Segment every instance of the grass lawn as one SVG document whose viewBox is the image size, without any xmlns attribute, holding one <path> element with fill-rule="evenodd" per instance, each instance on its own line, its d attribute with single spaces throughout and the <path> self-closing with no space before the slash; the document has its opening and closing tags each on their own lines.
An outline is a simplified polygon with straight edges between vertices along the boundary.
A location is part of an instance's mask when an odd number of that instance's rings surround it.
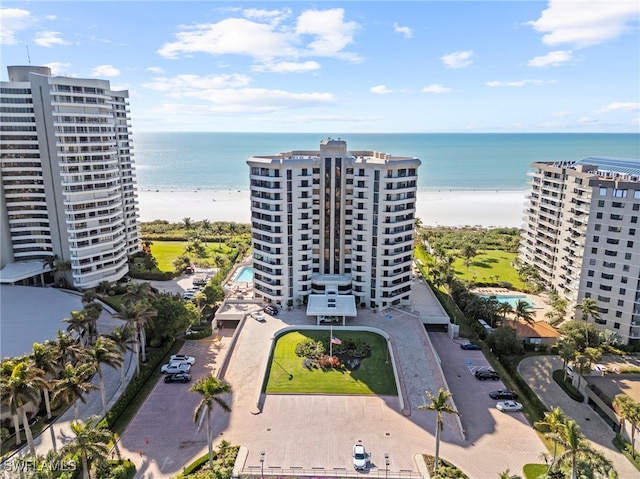
<svg viewBox="0 0 640 479">
<path fill-rule="evenodd" d="M 386 339 L 376 333 L 356 331 L 335 331 L 333 335 L 341 339 L 361 338 L 371 346 L 371 356 L 363 360 L 359 368 L 353 371 L 332 369 L 326 370 L 304 368 L 303 359 L 295 354 L 296 345 L 307 338 L 318 340 L 328 337 L 329 330 L 305 330 L 286 333 L 278 338 L 273 352 L 266 389 L 266 393 L 306 393 L 351 394 L 397 395 L 395 380 L 391 364 L 387 363 L 388 357 Z"/>
<path fill-rule="evenodd" d="M 473 258 L 467 272 L 463 258 L 457 258 L 453 265 L 453 269 L 458 278 L 466 280 L 473 280 L 477 282 L 491 282 L 506 281 L 510 283 L 517 289 L 522 289 L 524 285 L 518 276 L 516 269 L 511 265 L 518 253 L 513 253 L 497 250 L 487 250 Z"/>
<path fill-rule="evenodd" d="M 185 254 L 184 252 L 187 242 L 185 241 L 153 241 L 151 248 L 151 252 L 158 262 L 158 269 L 161 271 L 174 271 L 173 260 L 180 256 Z M 210 242 L 205 246 L 209 256 L 201 262 L 205 263 L 214 264 L 212 260 L 215 256 L 222 255 L 227 256 L 232 249 L 222 243 Z"/>
</svg>

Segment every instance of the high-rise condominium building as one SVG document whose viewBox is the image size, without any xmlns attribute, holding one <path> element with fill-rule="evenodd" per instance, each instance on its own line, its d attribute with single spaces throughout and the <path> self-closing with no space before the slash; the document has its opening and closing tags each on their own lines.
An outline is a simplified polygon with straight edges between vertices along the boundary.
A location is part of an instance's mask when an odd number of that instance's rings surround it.
<svg viewBox="0 0 640 479">
<path fill-rule="evenodd" d="M 55 258 L 57 266 L 65 265 L 67 281 L 78 288 L 96 287 L 100 282 L 118 280 L 128 272 L 127 257 L 139 249 L 139 239 L 136 185 L 131 146 L 131 131 L 127 91 L 112 91 L 109 81 L 51 76 L 50 68 L 31 66 L 8 66 L 9 81 L 0 83 L 1 136 L 0 141 L 0 268 L 0 278 L 3 283 L 39 284 L 47 258 Z"/>
<path fill-rule="evenodd" d="M 632 160 L 592 157 L 577 161 L 557 163 L 549 162 L 532 163 L 531 187 L 525 212 L 526 223 L 519 255 L 524 263 L 536 266 L 546 284 L 568 300 L 570 307 L 576 307 L 585 298 L 593 298 L 599 308 L 600 318 L 595 320 L 597 328 L 614 330 L 624 342 L 640 339 L 640 192 L 640 160 Z M 587 321 L 594 322 L 594 318 L 588 317 Z M 576 318 L 582 317 L 576 310 Z"/>
<path fill-rule="evenodd" d="M 295 305 L 307 300 L 310 294 L 332 293 L 353 296 L 355 305 L 376 308 L 409 303 L 411 286 L 411 267 L 413 256 L 417 182 L 417 172 L 421 162 L 415 157 L 397 157 L 373 151 L 348 151 L 346 141 L 328 138 L 320 142 L 320 151 L 293 151 L 272 156 L 254 156 L 247 161 L 250 171 L 254 289 L 256 297 L 284 305 Z"/>
</svg>

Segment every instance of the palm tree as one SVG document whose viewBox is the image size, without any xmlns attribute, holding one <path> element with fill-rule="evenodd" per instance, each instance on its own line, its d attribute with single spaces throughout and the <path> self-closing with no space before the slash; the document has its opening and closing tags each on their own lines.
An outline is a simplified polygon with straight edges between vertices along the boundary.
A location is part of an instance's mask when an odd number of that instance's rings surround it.
<svg viewBox="0 0 640 479">
<path fill-rule="evenodd" d="M 558 435 L 560 431 L 564 426 L 566 419 L 562 411 L 559 407 L 555 407 L 549 412 L 544 412 L 544 419 L 536 422 L 534 425 L 538 428 L 542 427 L 547 429 L 550 431 L 545 436 L 553 440 L 554 445 L 553 458 L 552 463 L 555 463 L 557 456 Z"/>
<path fill-rule="evenodd" d="M 83 311 L 71 311 L 71 318 L 64 318 L 62 321 L 69 324 L 66 331 L 70 333 L 75 331 L 78 335 L 80 346 L 83 347 L 87 344 L 87 337 L 85 333 L 87 333 L 89 328 L 89 322 Z"/>
<path fill-rule="evenodd" d="M 99 303 L 95 302 L 91 302 L 85 305 L 83 312 L 87 320 L 87 324 L 89 335 L 88 339 L 90 344 L 94 344 L 93 343 L 97 335 L 97 322 L 102 312 L 103 306 Z"/>
<path fill-rule="evenodd" d="M 530 303 L 525 300 L 520 299 L 516 303 L 514 310 L 515 318 L 515 323 L 521 319 L 522 319 L 528 324 L 533 324 L 535 321 L 535 317 L 531 307 Z"/>
<path fill-rule="evenodd" d="M 467 242 L 463 245 L 460 253 L 464 261 L 463 261 L 467 269 L 468 274 L 469 267 L 472 262 L 473 258 L 478 255 L 477 249 L 475 245 L 471 242 Z"/>
<path fill-rule="evenodd" d="M 92 365 L 84 364 L 76 366 L 68 363 L 62 371 L 62 377 L 54 383 L 54 399 L 60 399 L 66 403 L 73 403 L 74 409 L 75 419 L 78 420 L 79 414 L 78 400 L 85 402 L 84 394 L 92 390 L 98 390 L 98 387 L 90 382 L 90 377 L 95 371 Z"/>
<path fill-rule="evenodd" d="M 621 430 L 624 431 L 624 422 L 629 421 L 631 428 L 631 435 L 632 455 L 635 460 L 635 429 L 637 428 L 640 421 L 640 405 L 631 398 L 625 394 L 619 394 L 614 397 L 613 404 L 615 410 L 621 418 Z"/>
<path fill-rule="evenodd" d="M 577 423 L 571 419 L 567 419 L 555 435 L 556 440 L 563 446 L 564 452 L 558 458 L 559 462 L 567 461 L 570 466 L 571 473 L 569 478 L 577 479 L 577 470 L 576 466 L 578 457 L 582 453 L 590 453 L 591 451 L 588 443 L 581 432 Z"/>
<path fill-rule="evenodd" d="M 136 341 L 134 337 L 132 328 L 128 323 L 123 325 L 114 327 L 112 333 L 106 336 L 114 342 L 123 355 L 126 351 L 135 352 L 135 347 Z M 123 364 L 120 368 L 121 372 L 121 383 L 124 383 L 125 377 L 124 360 Z"/>
<path fill-rule="evenodd" d="M 101 462 L 105 460 L 109 450 L 109 443 L 113 440 L 113 435 L 109 430 L 100 428 L 98 425 L 98 416 L 93 416 L 84 423 L 78 420 L 71 422 L 70 427 L 75 436 L 72 442 L 66 445 L 62 451 L 73 455 L 80 454 L 82 463 L 83 475 L 83 479 L 89 479 L 90 462 L 96 461 Z"/>
<path fill-rule="evenodd" d="M 127 322 L 136 333 L 137 339 L 136 349 L 134 351 L 136 355 L 136 362 L 139 363 L 141 354 L 142 362 L 146 362 L 146 353 L 145 328 L 153 325 L 152 320 L 158 313 L 156 310 L 151 308 L 147 302 L 142 302 L 134 303 L 130 301 L 126 301 L 121 307 L 120 311 L 114 316 Z M 139 373 L 138 365 L 137 369 Z"/>
<path fill-rule="evenodd" d="M 507 315 L 512 313 L 515 311 L 514 310 L 510 303 L 509 303 L 505 301 L 504 302 L 500 302 L 496 309 L 496 312 L 502 316 L 504 320 L 505 323 L 507 319 Z"/>
<path fill-rule="evenodd" d="M 507 470 L 500 473 L 499 474 L 499 479 L 521 479 L 521 476 L 517 475 L 512 475 L 509 470 L 508 468 Z"/>
<path fill-rule="evenodd" d="M 421 406 L 417 409 L 435 411 L 436 413 L 437 424 L 435 440 L 436 440 L 434 467 L 433 472 L 437 473 L 439 462 L 440 433 L 443 428 L 443 413 L 450 414 L 461 415 L 458 411 L 448 404 L 448 400 L 451 396 L 450 392 L 440 388 L 437 397 L 433 395 L 430 391 L 426 391 L 427 396 L 431 402 L 430 404 Z"/>
<path fill-rule="evenodd" d="M 53 346 L 48 340 L 43 343 L 33 343 L 32 350 L 30 357 L 36 367 L 43 372 L 46 380 L 48 375 L 51 378 L 55 376 L 56 372 L 56 367 L 58 363 Z M 41 390 L 43 395 L 46 409 L 47 419 L 51 419 L 50 391 L 51 387 L 50 381 L 45 381 Z"/>
<path fill-rule="evenodd" d="M 58 359 L 59 364 L 63 369 L 69 361 L 74 362 L 82 355 L 82 349 L 78 344 L 78 340 L 71 337 L 59 329 L 57 332 L 57 337 L 52 343 Z"/>
<path fill-rule="evenodd" d="M 574 343 L 570 341 L 562 341 L 558 350 L 558 355 L 563 361 L 563 369 L 564 373 L 563 380 L 566 381 L 567 367 L 568 362 L 575 360 L 576 355 L 577 351 L 576 347 Z"/>
<path fill-rule="evenodd" d="M 231 410 L 227 403 L 218 396 L 231 392 L 231 386 L 232 385 L 211 375 L 199 379 L 189 390 L 198 393 L 202 395 L 202 399 L 194 410 L 193 418 L 196 424 L 201 413 L 206 413 L 207 425 L 207 436 L 209 460 L 209 464 L 210 470 L 213 470 L 213 453 L 211 431 L 211 412 L 215 401 L 225 412 L 230 412 Z"/>
<path fill-rule="evenodd" d="M 35 450 L 33 442 L 33 437 L 28 420 L 27 412 L 25 406 L 29 403 L 37 403 L 41 396 L 41 389 L 45 387 L 44 373 L 27 362 L 23 361 L 15 365 L 9 377 L 3 377 L 0 384 L 2 402 L 9 405 L 11 413 L 14 419 L 14 425 L 16 432 L 16 444 L 20 444 L 19 427 L 19 421 L 16 420 L 19 414 L 21 417 L 29 449 L 31 455 L 35 455 Z"/>
<path fill-rule="evenodd" d="M 94 346 L 86 351 L 90 364 L 94 367 L 98 374 L 100 383 L 101 396 L 104 415 L 107 411 L 106 394 L 103 374 L 101 365 L 105 364 L 113 368 L 123 367 L 123 359 L 122 354 L 114 341 L 104 336 L 99 336 L 96 341 Z"/>
<path fill-rule="evenodd" d="M 590 344 L 589 343 L 589 339 L 587 326 L 588 324 L 588 318 L 591 317 L 596 321 L 601 318 L 600 313 L 600 309 L 597 304 L 596 300 L 592 298 L 583 298 L 582 302 L 578 305 L 578 309 L 582 316 L 582 318 L 585 322 L 586 345 Z"/>
<path fill-rule="evenodd" d="M 184 225 L 184 227 L 188 232 L 192 227 L 192 222 L 190 217 L 184 217 L 182 221 Z"/>
</svg>

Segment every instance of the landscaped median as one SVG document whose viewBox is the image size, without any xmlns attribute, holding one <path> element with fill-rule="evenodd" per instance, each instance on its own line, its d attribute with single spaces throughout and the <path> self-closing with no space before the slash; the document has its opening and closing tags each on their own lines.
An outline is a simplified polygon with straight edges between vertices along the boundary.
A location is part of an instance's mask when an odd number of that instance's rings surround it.
<svg viewBox="0 0 640 479">
<path fill-rule="evenodd" d="M 331 342 L 332 332 L 328 329 L 301 329 L 282 332 L 275 340 L 268 371 L 265 389 L 265 393 L 306 393 L 398 395 L 394 372 L 386 338 L 374 332 L 355 330 L 333 330 L 333 342 Z"/>
</svg>

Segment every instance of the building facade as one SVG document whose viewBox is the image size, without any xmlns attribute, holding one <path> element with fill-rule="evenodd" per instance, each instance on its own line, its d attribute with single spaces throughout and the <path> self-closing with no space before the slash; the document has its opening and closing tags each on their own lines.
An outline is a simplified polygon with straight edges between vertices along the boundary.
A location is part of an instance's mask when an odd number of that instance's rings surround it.
<svg viewBox="0 0 640 479">
<path fill-rule="evenodd" d="M 595 320 L 597 329 L 609 329 L 615 331 L 624 343 L 640 339 L 640 196 L 640 160 L 632 160 L 592 157 L 569 163 L 542 162 L 533 164 L 521 246 L 520 257 L 524 264 L 534 265 L 547 285 L 569 301 L 570 307 L 575 308 L 585 298 L 595 299 L 600 311 L 600 318 Z M 580 319 L 580 313 L 576 310 L 576 317 Z M 586 318 L 590 322 L 594 322 L 594 318 Z"/>
<path fill-rule="evenodd" d="M 97 286 L 101 281 L 116 281 L 128 273 L 128 257 L 139 250 L 138 208 L 127 91 L 112 91 L 109 81 L 51 76 L 50 68 L 29 66 L 8 66 L 9 81 L 0 83 L 1 136 L 0 141 L 0 236 L 0 275 L 3 283 L 38 283 L 38 276 L 48 259 L 55 258 L 57 266 L 66 265 L 60 273 L 75 287 L 83 289 Z"/>
<path fill-rule="evenodd" d="M 353 295 L 356 306 L 378 308 L 409 303 L 411 287 L 411 267 L 413 256 L 417 182 L 417 172 L 421 162 L 415 157 L 397 157 L 373 151 L 348 151 L 346 141 L 328 138 L 320 142 L 320 151 L 293 151 L 272 156 L 255 156 L 249 159 L 250 175 L 254 295 L 265 300 L 287 306 L 306 303 L 309 295 L 330 292 L 342 295 Z"/>
</svg>

